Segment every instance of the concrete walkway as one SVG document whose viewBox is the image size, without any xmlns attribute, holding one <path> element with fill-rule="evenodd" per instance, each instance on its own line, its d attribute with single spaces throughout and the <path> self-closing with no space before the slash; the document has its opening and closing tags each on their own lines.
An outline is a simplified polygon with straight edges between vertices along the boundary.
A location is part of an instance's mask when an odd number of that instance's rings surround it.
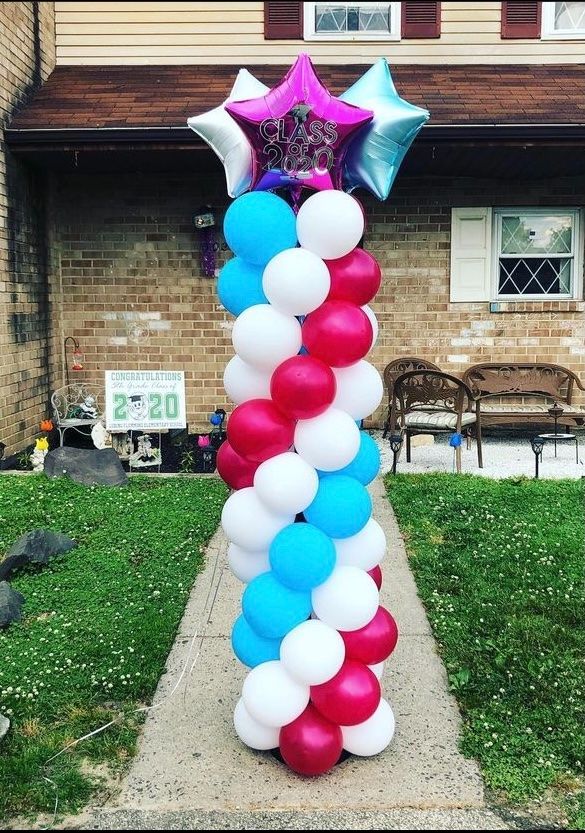
<svg viewBox="0 0 585 833">
<path fill-rule="evenodd" d="M 324 775 L 314 779 L 296 775 L 269 752 L 255 752 L 240 742 L 233 728 L 232 716 L 247 670 L 233 655 L 230 638 L 232 625 L 239 612 L 243 587 L 227 566 L 227 543 L 220 529 L 209 544 L 206 569 L 198 578 L 153 702 L 161 705 L 149 712 L 136 758 L 114 804 L 93 811 L 84 829 L 369 829 L 456 830 L 514 829 L 485 807 L 483 786 L 477 765 L 458 753 L 460 718 L 454 699 L 448 692 L 445 673 L 407 562 L 404 546 L 391 508 L 385 497 L 380 477 L 369 487 L 374 503 L 373 516 L 386 530 L 388 549 L 382 565 L 383 579 L 380 601 L 395 616 L 401 633 L 397 648 L 387 662 L 382 680 L 383 692 L 395 711 L 397 727 L 394 739 L 384 752 L 369 759 L 351 756 Z"/>
</svg>

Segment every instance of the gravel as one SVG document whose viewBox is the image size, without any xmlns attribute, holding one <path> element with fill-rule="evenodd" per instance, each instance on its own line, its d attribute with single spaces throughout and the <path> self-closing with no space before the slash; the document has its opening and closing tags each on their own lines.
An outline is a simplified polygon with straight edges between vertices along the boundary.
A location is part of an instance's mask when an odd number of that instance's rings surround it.
<svg viewBox="0 0 585 833">
<path fill-rule="evenodd" d="M 531 478 L 535 476 L 535 457 L 531 448 L 530 435 L 515 436 L 494 434 L 494 436 L 484 436 L 482 443 L 484 468 L 478 468 L 476 444 L 473 440 L 468 450 L 465 439 L 462 445 L 462 473 L 478 475 L 497 479 L 524 476 Z M 581 431 L 577 436 L 579 444 L 579 463 L 576 462 L 575 441 L 557 441 L 557 457 L 552 440 L 545 444 L 539 467 L 539 479 L 578 479 L 585 476 L 585 432 Z M 449 434 L 435 434 L 432 445 L 412 446 L 411 463 L 406 462 L 405 446 L 401 450 L 397 466 L 397 473 L 455 472 L 454 450 L 449 444 Z M 391 470 L 393 455 L 387 438 L 382 440 L 382 430 L 371 430 L 371 434 L 378 444 L 381 452 L 381 474 L 385 474 Z"/>
</svg>

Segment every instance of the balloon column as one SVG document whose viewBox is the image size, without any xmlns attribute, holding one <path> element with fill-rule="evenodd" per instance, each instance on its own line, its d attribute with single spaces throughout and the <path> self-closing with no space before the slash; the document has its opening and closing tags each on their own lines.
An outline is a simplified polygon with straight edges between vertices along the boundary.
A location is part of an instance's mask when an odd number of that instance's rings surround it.
<svg viewBox="0 0 585 833">
<path fill-rule="evenodd" d="M 279 84 L 269 91 L 242 69 L 225 104 L 188 122 L 212 146 L 224 164 L 231 203 L 224 218 L 224 236 L 233 256 L 220 271 L 217 289 L 221 303 L 235 318 L 232 334 L 234 353 L 224 370 L 224 388 L 234 407 L 217 459 L 218 473 L 233 490 L 222 511 L 222 527 L 229 541 L 228 561 L 233 574 L 244 584 L 240 612 L 231 630 L 234 655 L 249 669 L 234 714 L 235 731 L 245 744 L 258 750 L 277 750 L 291 770 L 312 777 L 329 771 L 346 752 L 369 757 L 385 749 L 394 735 L 394 715 L 379 683 L 384 663 L 394 650 L 398 636 L 396 621 L 379 599 L 386 542 L 382 528 L 373 517 L 368 487 L 380 470 L 380 456 L 374 439 L 358 425 L 379 406 L 384 392 L 379 372 L 366 358 L 376 341 L 377 323 L 370 305 L 381 283 L 381 269 L 374 257 L 359 246 L 365 231 L 364 210 L 349 192 L 360 186 L 385 200 L 405 153 L 429 113 L 398 98 L 383 58 L 340 98 L 333 97 L 321 83 L 307 55 L 301 55 Z"/>
</svg>

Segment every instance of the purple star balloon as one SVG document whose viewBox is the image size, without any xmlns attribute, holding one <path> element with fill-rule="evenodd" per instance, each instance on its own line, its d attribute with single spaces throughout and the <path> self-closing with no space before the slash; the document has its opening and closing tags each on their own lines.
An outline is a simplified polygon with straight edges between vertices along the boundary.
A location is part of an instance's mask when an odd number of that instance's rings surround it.
<svg viewBox="0 0 585 833">
<path fill-rule="evenodd" d="M 263 96 L 245 101 L 225 103 L 225 109 L 241 127 L 250 142 L 253 152 L 253 177 L 250 190 L 264 190 L 290 186 L 304 186 L 316 190 L 341 189 L 344 157 L 349 142 L 361 128 L 373 119 L 373 112 L 344 102 L 330 94 L 318 77 L 308 55 L 302 53 L 280 83 Z"/>
</svg>

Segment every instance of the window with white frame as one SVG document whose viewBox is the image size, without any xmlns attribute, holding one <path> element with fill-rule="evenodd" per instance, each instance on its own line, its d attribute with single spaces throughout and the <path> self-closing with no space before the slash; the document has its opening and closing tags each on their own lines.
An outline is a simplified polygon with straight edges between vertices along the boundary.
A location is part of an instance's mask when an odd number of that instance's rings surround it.
<svg viewBox="0 0 585 833">
<path fill-rule="evenodd" d="M 546 38 L 585 38 L 585 0 L 567 0 L 563 2 L 544 2 L 542 8 L 542 36 Z"/>
<path fill-rule="evenodd" d="M 450 301 L 457 302 L 549 300 L 582 299 L 583 295 L 583 235 L 582 210 L 574 208 L 495 208 L 483 207 L 453 207 L 451 216 Z"/>
<path fill-rule="evenodd" d="M 383 3 L 371 2 L 339 2 L 335 3 L 305 2 L 304 7 L 304 40 L 400 40 L 400 2 Z"/>
<path fill-rule="evenodd" d="M 499 209 L 494 211 L 496 297 L 502 299 L 541 299 L 546 298 L 569 299 L 574 297 L 580 268 L 580 235 L 578 210 L 522 209 Z"/>
</svg>

